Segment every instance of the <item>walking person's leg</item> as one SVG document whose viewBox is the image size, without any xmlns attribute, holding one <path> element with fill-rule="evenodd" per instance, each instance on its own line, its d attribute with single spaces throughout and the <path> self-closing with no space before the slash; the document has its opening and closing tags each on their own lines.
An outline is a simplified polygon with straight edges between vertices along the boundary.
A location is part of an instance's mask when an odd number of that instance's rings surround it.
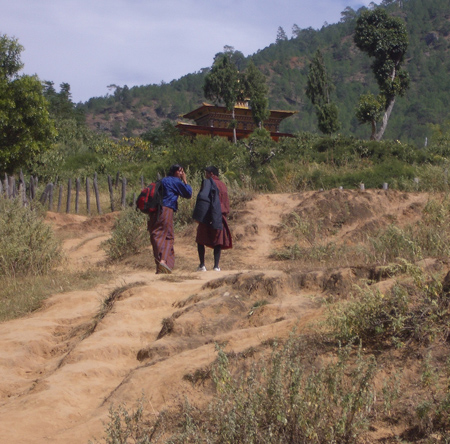
<svg viewBox="0 0 450 444">
<path fill-rule="evenodd" d="M 149 226 L 150 236 L 154 254 L 155 261 L 157 266 L 157 272 L 170 273 L 175 264 L 174 247 L 173 216 L 173 209 L 164 206 L 159 217 L 152 214 L 150 215 Z"/>
<path fill-rule="evenodd" d="M 197 246 L 198 253 L 199 259 L 200 264 L 199 265 L 197 271 L 206 271 L 205 262 L 205 246 L 201 244 L 198 243 Z"/>
<path fill-rule="evenodd" d="M 216 271 L 220 271 L 219 262 L 220 262 L 221 250 L 222 249 L 221 245 L 216 245 L 214 248 L 214 270 Z"/>
</svg>

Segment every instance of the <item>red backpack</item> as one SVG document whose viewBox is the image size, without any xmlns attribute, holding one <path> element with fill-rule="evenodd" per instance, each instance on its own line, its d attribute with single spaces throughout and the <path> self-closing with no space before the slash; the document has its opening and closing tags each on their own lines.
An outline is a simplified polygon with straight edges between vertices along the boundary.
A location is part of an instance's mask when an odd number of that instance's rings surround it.
<svg viewBox="0 0 450 444">
<path fill-rule="evenodd" d="M 136 204 L 137 209 L 146 214 L 148 214 L 161 211 L 163 196 L 163 186 L 160 179 L 155 182 L 153 182 L 143 189 L 137 199 Z"/>
</svg>

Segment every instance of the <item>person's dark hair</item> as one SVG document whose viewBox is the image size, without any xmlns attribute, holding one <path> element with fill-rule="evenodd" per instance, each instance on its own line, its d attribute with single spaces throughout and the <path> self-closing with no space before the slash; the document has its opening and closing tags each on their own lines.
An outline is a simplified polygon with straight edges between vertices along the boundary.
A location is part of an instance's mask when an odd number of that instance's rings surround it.
<svg viewBox="0 0 450 444">
<path fill-rule="evenodd" d="M 219 177 L 219 170 L 214 166 L 208 166 L 210 167 L 206 167 L 205 170 L 206 171 L 213 174 L 217 177 Z"/>
<path fill-rule="evenodd" d="M 178 164 L 175 164 L 171 166 L 168 173 L 168 176 L 174 176 L 176 172 L 182 168 L 182 166 Z"/>
</svg>

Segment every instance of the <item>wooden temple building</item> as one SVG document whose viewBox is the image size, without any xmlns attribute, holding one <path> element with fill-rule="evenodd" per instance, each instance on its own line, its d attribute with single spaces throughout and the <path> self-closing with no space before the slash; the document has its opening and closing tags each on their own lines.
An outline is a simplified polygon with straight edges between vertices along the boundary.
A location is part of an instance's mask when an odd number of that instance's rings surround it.
<svg viewBox="0 0 450 444">
<path fill-rule="evenodd" d="M 229 128 L 232 117 L 232 113 L 223 106 L 212 105 L 204 102 L 200 107 L 181 116 L 182 118 L 195 121 L 195 125 L 182 122 L 178 122 L 176 126 L 179 130 L 181 134 L 193 137 L 199 134 L 204 135 L 227 137 L 229 140 L 233 140 L 233 129 Z M 253 119 L 251 109 L 246 101 L 236 105 L 234 110 L 235 114 L 235 119 L 237 123 L 236 134 L 237 140 L 247 138 L 257 127 Z M 297 111 L 286 111 L 270 110 L 270 117 L 264 121 L 264 128 L 269 131 L 273 140 L 278 141 L 280 137 L 292 137 L 292 134 L 279 132 L 279 127 L 282 120 L 297 113 Z"/>
</svg>

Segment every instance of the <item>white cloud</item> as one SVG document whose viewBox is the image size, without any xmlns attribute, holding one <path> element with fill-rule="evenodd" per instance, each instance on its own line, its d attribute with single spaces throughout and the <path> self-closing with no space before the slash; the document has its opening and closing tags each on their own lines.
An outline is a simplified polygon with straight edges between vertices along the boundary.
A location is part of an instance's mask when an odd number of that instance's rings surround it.
<svg viewBox="0 0 450 444">
<path fill-rule="evenodd" d="M 214 55 L 223 49 L 224 45 L 230 45 L 248 55 L 273 43 L 279 26 L 283 27 L 289 37 L 293 25 L 297 24 L 301 28 L 320 28 L 325 22 L 334 23 L 339 21 L 341 12 L 348 6 L 357 9 L 363 5 L 369 6 L 370 0 L 279 0 L 275 2 L 267 0 L 230 0 L 226 3 L 209 0 L 42 0 L 0 0 L 2 15 L 2 25 L 0 33 L 16 37 L 25 49 L 22 55 L 26 74 L 36 74 L 43 80 L 52 80 L 57 88 L 62 81 L 70 84 L 74 101 L 84 101 L 90 98 L 107 94 L 107 85 L 112 84 L 133 86 L 169 81 L 211 65 Z"/>
</svg>

